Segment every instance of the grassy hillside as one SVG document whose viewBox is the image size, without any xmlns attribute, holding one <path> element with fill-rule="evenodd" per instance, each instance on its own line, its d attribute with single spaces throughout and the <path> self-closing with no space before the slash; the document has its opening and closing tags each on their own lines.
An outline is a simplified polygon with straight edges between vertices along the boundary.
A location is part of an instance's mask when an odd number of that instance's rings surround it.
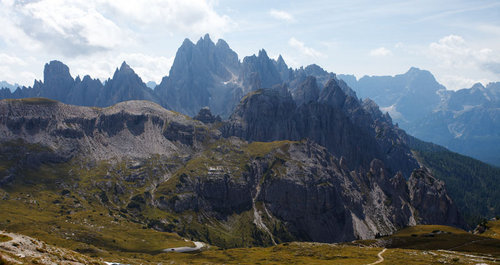
<svg viewBox="0 0 500 265">
<path fill-rule="evenodd" d="M 462 253 L 473 253 L 498 255 L 499 240 L 491 241 L 486 240 L 464 247 L 451 250 L 460 252 L 438 252 L 429 255 L 429 250 L 454 248 L 466 241 L 482 240 L 486 237 L 468 234 L 461 230 L 444 227 L 408 228 L 394 236 L 391 244 L 378 244 L 376 240 L 353 244 L 285 243 L 269 247 L 253 247 L 224 249 L 212 246 L 208 250 L 196 253 L 163 253 L 162 249 L 181 246 L 192 246 L 192 242 L 187 241 L 178 234 L 188 237 L 197 233 L 207 233 L 198 237 L 217 246 L 222 239 L 231 244 L 244 239 L 235 235 L 234 231 L 243 236 L 253 231 L 250 213 L 245 213 L 229 218 L 225 223 L 202 220 L 202 216 L 193 212 L 183 216 L 147 207 L 155 193 L 167 195 L 171 187 L 177 185 L 182 174 L 193 174 L 214 165 L 226 162 L 235 165 L 251 156 L 257 157 L 262 156 L 274 149 L 286 149 L 287 142 L 243 144 L 241 152 L 222 142 L 216 143 L 213 151 L 208 151 L 186 163 L 176 158 L 165 160 L 154 156 L 142 162 L 145 166 L 138 168 L 135 161 L 104 161 L 97 164 L 76 160 L 36 163 L 38 153 L 50 152 L 48 148 L 17 142 L 0 146 L 0 169 L 2 176 L 13 175 L 14 179 L 0 188 L 0 230 L 24 234 L 43 241 L 55 249 L 47 252 L 44 248 L 34 249 L 35 256 L 21 257 L 0 247 L 0 255 L 5 262 L 40 263 L 42 255 L 58 259 L 57 253 L 71 253 L 66 256 L 101 264 L 103 260 L 130 264 L 156 264 L 160 263 L 185 264 L 367 264 L 380 260 L 378 254 L 386 247 L 391 248 L 382 253 L 387 264 L 432 264 L 443 262 L 458 264 L 470 264 L 473 260 Z M 0 235 L 0 244 L 6 244 L 10 250 L 25 247 L 10 243 L 14 238 Z M 169 170 L 175 172 L 170 180 L 158 185 L 159 180 L 151 176 L 163 177 Z M 428 234 L 435 230 L 448 231 L 452 234 L 435 235 L 430 243 Z M 160 232 L 152 228 L 160 228 L 172 232 Z M 227 153 L 225 157 L 217 155 L 217 151 Z M 22 161 L 30 161 L 29 166 Z M 231 170 L 237 172 L 238 166 Z M 67 250 L 56 250 L 62 247 Z"/>
<path fill-rule="evenodd" d="M 138 193 L 143 192 L 146 185 L 151 185 L 152 178 L 145 181 L 142 186 L 122 180 L 117 172 L 128 176 L 132 174 L 130 168 L 126 166 L 127 162 L 116 163 L 104 162 L 97 164 L 86 164 L 81 161 L 37 162 L 38 154 L 51 151 L 46 148 L 35 145 L 17 142 L 0 145 L 0 174 L 12 179 L 0 187 L 0 230 L 15 232 L 41 239 L 52 245 L 65 247 L 78 252 L 92 256 L 111 256 L 118 252 L 131 256 L 141 253 L 157 253 L 166 248 L 185 246 L 191 246 L 192 242 L 187 242 L 176 233 L 159 232 L 149 228 L 147 223 L 137 221 L 138 217 L 133 214 L 127 206 Z M 155 164 L 157 157 L 152 157 L 147 163 Z"/>
<path fill-rule="evenodd" d="M 264 248 L 260 247 L 227 249 L 227 250 L 214 247 L 200 252 L 190 253 L 136 253 L 132 254 L 121 252 L 106 253 L 99 251 L 91 257 L 87 254 L 81 254 L 62 247 L 58 247 L 41 242 L 33 238 L 29 238 L 16 234 L 11 234 L 11 240 L 0 243 L 0 264 L 16 264 L 15 261 L 27 264 L 44 264 L 50 261 L 60 264 L 81 262 L 87 264 L 102 264 L 106 261 L 118 262 L 126 264 L 261 264 L 371 264 L 378 261 L 384 264 L 476 264 L 480 263 L 493 264 L 500 264 L 500 256 L 493 253 L 462 252 L 454 250 L 448 251 L 441 248 L 437 250 L 430 245 L 440 239 L 436 237 L 426 237 L 429 242 L 430 249 L 422 246 L 417 247 L 408 245 L 403 248 L 380 244 L 375 247 L 374 241 L 358 242 L 346 244 L 331 244 L 296 242 L 286 243 Z M 438 227 L 440 231 L 453 233 L 459 238 L 466 238 L 468 234 L 453 228 L 442 226 L 420 226 L 401 231 L 397 236 L 379 239 L 379 241 L 389 241 L 394 238 L 417 238 L 429 233 Z M 371 245 L 363 245 L 363 243 L 371 243 Z"/>
<path fill-rule="evenodd" d="M 484 236 L 476 235 L 467 232 L 463 230 L 451 227 L 435 225 L 418 225 L 420 226 L 411 227 L 404 229 L 385 239 L 385 246 L 391 248 L 415 249 L 424 250 L 443 250 L 465 252 L 480 254 L 486 254 L 500 257 L 500 240 Z"/>
<path fill-rule="evenodd" d="M 459 208 L 465 219 L 472 227 L 479 223 L 483 218 L 489 218 L 500 215 L 500 168 L 495 167 L 475 159 L 452 152 L 440 146 L 430 143 L 424 142 L 414 138 L 411 142 L 411 147 L 414 151 L 420 163 L 431 169 L 432 173 L 439 179 L 445 181 L 447 190 L 450 195 Z"/>
</svg>

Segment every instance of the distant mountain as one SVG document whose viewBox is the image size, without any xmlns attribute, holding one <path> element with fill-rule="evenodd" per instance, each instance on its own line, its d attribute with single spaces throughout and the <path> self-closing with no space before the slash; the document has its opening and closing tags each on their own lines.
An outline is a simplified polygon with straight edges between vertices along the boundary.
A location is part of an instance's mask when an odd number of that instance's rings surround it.
<svg viewBox="0 0 500 265">
<path fill-rule="evenodd" d="M 387 111 L 399 126 L 415 137 L 442 145 L 453 151 L 473 157 L 494 165 L 500 166 L 500 83 L 490 83 L 485 87 L 480 84 L 475 84 L 472 88 L 455 91 L 450 91 L 436 81 L 430 72 L 415 68 L 411 68 L 407 73 L 394 76 L 365 76 L 358 80 L 354 76 L 338 75 L 355 90 L 359 96 L 372 98 L 380 107 L 382 111 Z"/>
<path fill-rule="evenodd" d="M 214 113 L 219 114 L 227 113 L 231 111 L 235 100 L 239 100 L 242 95 L 233 96 L 235 90 L 240 89 L 238 79 L 240 68 L 240 64 L 237 54 L 231 50 L 225 41 L 219 40 L 215 45 L 207 34 L 195 44 L 188 39 L 185 40 L 177 52 L 168 77 L 164 77 L 161 83 L 155 88 L 155 92 L 161 100 L 164 106 L 168 106 L 173 110 L 193 116 L 203 107 L 207 106 L 211 108 Z"/>
<path fill-rule="evenodd" d="M 96 106 L 96 99 L 102 89 L 102 85 L 100 81 L 91 79 L 89 76 L 85 76 L 82 81 L 79 76 L 75 79 L 70 75 L 69 68 L 64 64 L 58 61 L 52 61 L 44 66 L 44 82 L 35 80 L 33 87 L 19 87 L 14 92 L 0 94 L 4 98 L 15 98 L 38 97 L 44 97 L 57 100 L 71 104 L 81 105 Z"/>
<path fill-rule="evenodd" d="M 153 90 L 147 87 L 145 83 L 141 79 L 126 62 L 123 62 L 120 68 L 116 69 L 112 79 L 108 79 L 100 92 L 95 105 L 98 106 L 110 106 L 120 102 L 131 100 L 148 100 L 154 102 L 159 102 L 158 98 L 154 95 Z"/>
<path fill-rule="evenodd" d="M 11 84 L 5 81 L 0 81 L 0 89 L 5 88 L 7 88 L 11 90 L 12 91 L 13 91 L 18 87 L 20 87 L 20 85 L 16 83 L 15 84 Z"/>
<path fill-rule="evenodd" d="M 86 76 L 81 80 L 78 76 L 75 80 L 70 74 L 69 68 L 61 62 L 53 61 L 45 65 L 43 82 L 35 80 L 33 87 L 22 87 L 13 92 L 8 89 L 0 90 L 0 99 L 9 98 L 44 97 L 61 101 L 65 103 L 86 106 L 109 106 L 125 100 L 149 100 L 156 102 L 169 109 L 194 117 L 201 108 L 209 107 L 212 113 L 227 118 L 238 104 L 241 98 L 249 92 L 262 88 L 268 88 L 286 83 L 293 95 L 300 84 L 304 82 L 308 76 L 314 76 L 319 87 L 323 87 L 326 82 L 335 76 L 316 65 L 311 65 L 304 68 L 294 69 L 288 67 L 281 56 L 276 60 L 270 58 L 264 49 L 260 50 L 257 55 L 247 56 L 240 61 L 237 55 L 224 40 L 220 39 L 215 44 L 208 34 L 194 43 L 186 38 L 177 52 L 168 76 L 163 77 L 162 81 L 157 85 L 153 82 L 144 83 L 140 78 L 125 62 L 119 69 L 117 68 L 113 77 L 106 80 L 103 86 L 100 81 Z"/>
<path fill-rule="evenodd" d="M 156 82 L 152 81 L 148 81 L 146 84 L 146 86 L 152 89 L 153 89 L 157 86 Z"/>
<path fill-rule="evenodd" d="M 444 95 L 444 99 L 434 112 L 423 117 L 420 121 L 409 126 L 408 131 L 416 137 L 443 145 L 454 151 L 476 158 L 494 165 L 500 166 L 500 83 L 489 83 L 486 87 L 480 84 L 476 84 L 472 88 L 455 91 L 447 91 Z"/>
<path fill-rule="evenodd" d="M 60 101 L 69 104 L 85 106 L 96 106 L 103 107 L 112 105 L 123 101 L 135 99 L 143 99 L 155 102 L 159 102 L 152 89 L 148 88 L 142 81 L 140 77 L 124 62 L 118 70 L 117 68 L 112 79 L 108 79 L 105 86 L 97 79 L 92 79 L 89 75 L 84 76 L 83 81 L 78 75 L 75 79 L 71 75 L 68 66 L 58 61 L 52 61 L 44 66 L 44 82 L 36 80 L 32 87 L 26 87 L 18 88 L 13 92 L 2 90 L 0 92 L 0 98 L 14 98 L 43 97 Z"/>
<path fill-rule="evenodd" d="M 439 84 L 431 73 L 427 71 L 412 67 L 409 71 L 404 74 L 393 76 L 365 76 L 358 80 L 353 76 L 339 75 L 339 78 L 344 80 L 352 89 L 354 89 L 359 97 L 372 99 L 380 106 L 382 111 L 388 112 L 391 116 L 402 128 L 407 129 L 409 125 L 419 120 L 424 116 L 433 112 L 441 100 L 440 92 L 445 91 L 445 87 Z"/>
</svg>

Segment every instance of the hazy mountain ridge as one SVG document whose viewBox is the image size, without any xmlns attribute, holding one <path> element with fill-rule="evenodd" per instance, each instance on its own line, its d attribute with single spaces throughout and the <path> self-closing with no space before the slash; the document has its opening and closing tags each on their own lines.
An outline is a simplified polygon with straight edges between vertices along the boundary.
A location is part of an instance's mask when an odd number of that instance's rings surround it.
<svg viewBox="0 0 500 265">
<path fill-rule="evenodd" d="M 159 103 L 164 107 L 193 117 L 202 107 L 209 107 L 214 114 L 224 117 L 228 117 L 244 95 L 251 91 L 288 83 L 292 93 L 309 76 L 315 76 L 318 81 L 318 85 L 322 86 L 336 75 L 327 72 L 317 65 L 311 65 L 304 68 L 294 69 L 288 67 L 280 55 L 277 60 L 269 58 L 265 50 L 260 50 L 257 55 L 247 56 L 240 60 L 237 55 L 224 40 L 220 39 L 215 44 L 207 34 L 194 43 L 187 39 L 182 43 L 177 52 L 172 66 L 168 75 L 152 90 L 140 78 L 125 62 L 115 72 L 112 78 L 107 79 L 104 86 L 99 80 L 93 79 L 87 75 L 82 80 L 79 76 L 75 79 L 70 75 L 68 67 L 61 62 L 53 61 L 45 65 L 43 82 L 36 80 L 33 86 L 19 88 L 12 92 L 8 88 L 0 90 L 0 99 L 8 98 L 44 97 L 57 100 L 68 104 L 105 107 L 127 100 L 148 100 Z M 148 81 L 149 86 L 154 85 Z"/>
<path fill-rule="evenodd" d="M 0 81 L 0 89 L 3 88 L 7 88 L 11 90 L 12 91 L 13 91 L 19 87 L 20 87 L 20 85 L 16 83 L 12 84 L 6 81 Z"/>
<path fill-rule="evenodd" d="M 430 72 L 412 67 L 407 73 L 394 76 L 365 76 L 358 80 L 354 76 L 338 75 L 343 79 L 362 97 L 369 97 L 380 105 L 381 110 L 389 112 L 395 122 L 413 136 L 442 145 L 452 150 L 481 160 L 496 165 L 500 165 L 500 97 L 500 83 L 490 83 L 485 87 L 481 84 L 476 84 L 471 88 L 454 91 L 447 90 L 435 80 Z"/>
<path fill-rule="evenodd" d="M 121 66 L 115 70 L 113 77 L 108 79 L 103 83 L 97 79 L 92 79 L 89 75 L 85 75 L 82 80 L 80 76 L 73 78 L 70 73 L 69 68 L 64 64 L 58 61 L 52 61 L 44 66 L 44 81 L 35 80 L 33 87 L 18 87 L 15 91 L 11 92 L 5 88 L 0 91 L 0 98 L 16 98 L 43 97 L 60 101 L 69 104 L 84 106 L 92 106 L 105 107 L 113 105 L 117 103 L 129 100 L 147 100 L 160 103 L 161 101 L 151 88 L 150 89 L 126 62 L 123 62 Z"/>
</svg>

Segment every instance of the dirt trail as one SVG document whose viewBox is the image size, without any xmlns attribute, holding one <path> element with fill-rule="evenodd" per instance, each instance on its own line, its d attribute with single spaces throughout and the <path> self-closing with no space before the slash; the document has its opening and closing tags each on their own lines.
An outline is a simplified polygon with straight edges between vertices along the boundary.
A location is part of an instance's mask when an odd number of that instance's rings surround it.
<svg viewBox="0 0 500 265">
<path fill-rule="evenodd" d="M 377 255 L 379 259 L 379 260 L 376 261 L 372 263 L 366 265 L 372 265 L 382 263 L 384 261 L 384 257 L 382 255 L 387 249 L 385 248 L 381 251 L 377 254 Z"/>
</svg>

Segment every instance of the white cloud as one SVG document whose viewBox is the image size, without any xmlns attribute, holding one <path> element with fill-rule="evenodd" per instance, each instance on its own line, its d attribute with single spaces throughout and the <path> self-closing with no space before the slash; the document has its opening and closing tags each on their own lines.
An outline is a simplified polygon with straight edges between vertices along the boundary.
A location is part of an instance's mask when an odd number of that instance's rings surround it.
<svg viewBox="0 0 500 265">
<path fill-rule="evenodd" d="M 388 49 L 384 47 L 379 47 L 381 48 L 374 49 L 370 51 L 370 55 L 373 56 L 382 57 L 392 55 L 392 52 Z"/>
<path fill-rule="evenodd" d="M 461 36 L 450 35 L 440 39 L 436 44 L 436 42 L 429 44 L 429 55 L 437 60 L 441 66 L 445 67 L 458 68 L 476 67 L 487 68 L 488 65 L 500 64 L 500 56 L 498 52 L 494 52 L 492 49 L 488 48 L 475 49 L 470 47 Z"/>
<path fill-rule="evenodd" d="M 26 64 L 26 62 L 22 59 L 18 57 L 9 55 L 4 53 L 0 53 L 0 61 L 2 64 L 6 64 L 10 65 L 15 64 L 13 65 L 25 66 Z"/>
<path fill-rule="evenodd" d="M 456 74 L 450 74 L 444 75 L 439 79 L 447 88 L 455 90 L 462 88 L 469 87 L 473 84 L 479 82 L 487 83 L 490 79 L 482 78 L 470 78 L 470 73 L 484 73 L 483 76 L 487 76 L 487 72 L 494 75 L 500 74 L 500 53 L 490 48 L 473 48 L 463 37 L 455 35 L 450 35 L 442 38 L 438 41 L 430 44 L 426 52 L 427 56 L 431 58 L 439 67 L 446 70 L 446 72 Z M 463 74 L 460 77 L 457 73 Z"/>
<path fill-rule="evenodd" d="M 211 1 L 201 0 L 147 0 L 143 1 L 129 0 L 116 1 L 110 0 L 96 0 L 106 9 L 117 15 L 117 19 L 128 21 L 132 20 L 136 27 L 152 27 L 160 29 L 169 33 L 182 33 L 186 36 L 196 36 L 208 33 L 217 38 L 222 36 L 222 34 L 234 28 L 236 24 L 228 15 L 221 15 L 216 12 Z"/>
<path fill-rule="evenodd" d="M 289 13 L 285 11 L 281 10 L 270 9 L 269 13 L 272 17 L 276 19 L 285 21 L 290 22 L 294 21 L 295 20 L 293 16 Z"/>
<path fill-rule="evenodd" d="M 130 47 L 140 41 L 147 41 L 151 35 L 163 34 L 167 36 L 176 33 L 186 36 L 198 36 L 208 32 L 217 38 L 234 27 L 235 23 L 227 16 L 217 14 L 211 2 L 202 0 L 146 0 L 142 1 L 124 0 L 120 1 L 104 0 L 39 0 L 37 1 L 1 1 L 0 6 L 0 24 L 2 24 L 2 33 L 0 37 L 8 44 L 12 46 L 23 45 L 24 49 L 42 51 L 54 54 L 61 54 L 70 57 L 125 47 Z"/>
<path fill-rule="evenodd" d="M 21 48 L 26 51 L 37 51 L 41 47 L 41 43 L 33 39 L 26 33 L 17 25 L 19 19 L 19 15 L 17 15 L 13 1 L 0 1 L 0 25 L 2 25 L 2 31 L 0 37 L 7 44 L 13 47 Z"/>
<path fill-rule="evenodd" d="M 92 1 L 76 0 L 67 1 L 59 0 L 41 0 L 37 1 L 6 3 L 2 3 L 4 12 L 8 14 L 11 21 L 8 26 L 10 31 L 23 38 L 15 42 L 10 38 L 11 45 L 16 45 L 23 42 L 30 44 L 34 43 L 38 46 L 37 48 L 57 54 L 72 56 L 110 49 L 125 41 L 130 41 L 125 32 L 117 25 L 112 21 L 102 15 Z"/>
<path fill-rule="evenodd" d="M 297 49 L 303 54 L 310 57 L 314 57 L 316 58 L 323 57 L 324 55 L 318 51 L 312 48 L 308 47 L 306 47 L 304 43 L 300 41 L 293 37 L 291 38 L 290 38 L 288 43 L 289 43 L 290 46 Z"/>
</svg>

